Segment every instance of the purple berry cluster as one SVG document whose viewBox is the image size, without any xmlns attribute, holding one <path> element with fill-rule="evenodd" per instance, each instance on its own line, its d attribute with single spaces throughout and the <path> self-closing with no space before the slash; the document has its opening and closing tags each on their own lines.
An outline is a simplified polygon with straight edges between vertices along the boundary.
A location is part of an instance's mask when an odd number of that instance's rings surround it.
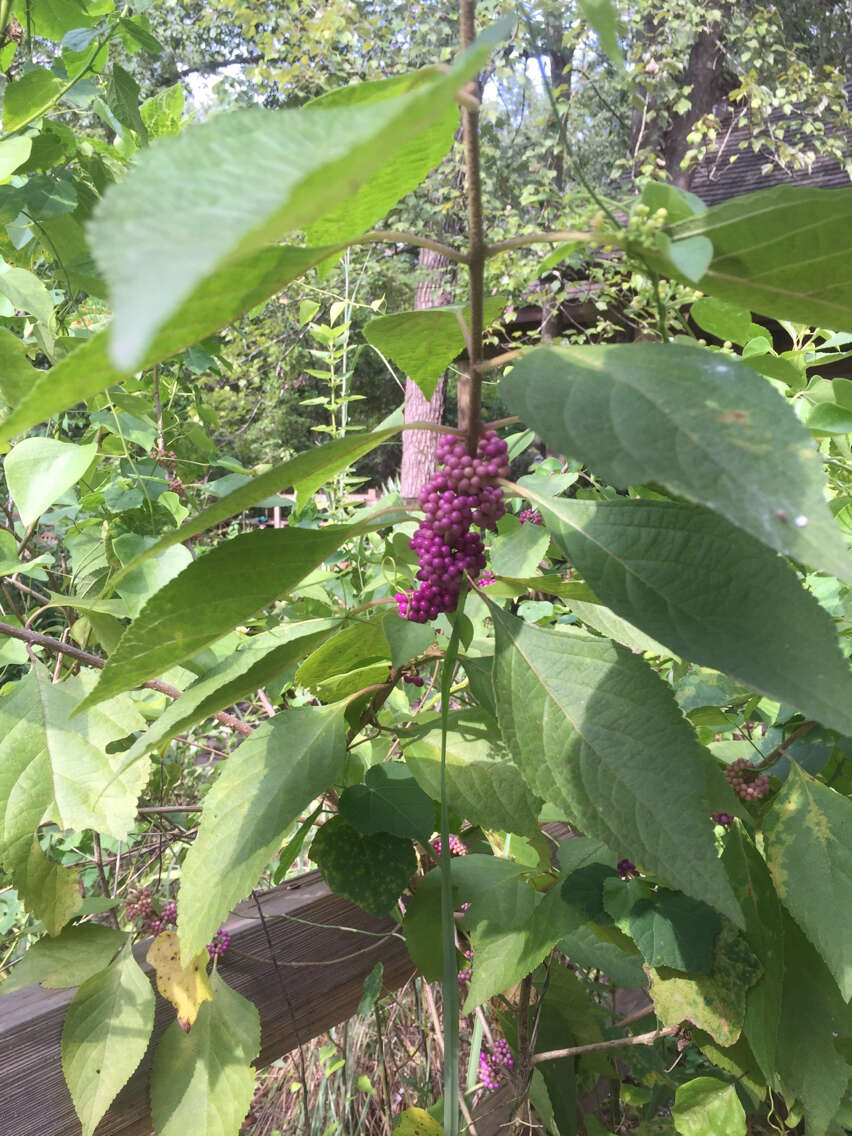
<svg viewBox="0 0 852 1136">
<path fill-rule="evenodd" d="M 419 688 L 424 686 L 424 678 L 416 673 L 405 673 L 403 676 L 404 683 Z"/>
<path fill-rule="evenodd" d="M 725 812 L 711 814 L 711 819 L 714 824 L 726 827 L 733 824 L 734 818 L 732 815 Z"/>
<path fill-rule="evenodd" d="M 420 493 L 419 500 L 425 516 L 410 543 L 419 560 L 418 587 L 412 592 L 400 592 L 395 596 L 400 617 L 424 624 L 442 613 L 455 611 L 465 572 L 474 576 L 485 568 L 485 553 L 481 535 L 470 530 L 473 524 L 484 530 L 493 530 L 505 511 L 502 490 L 492 482 L 509 474 L 507 445 L 490 429 L 479 440 L 475 456 L 469 455 L 464 442 L 454 435 L 441 435 L 437 452 L 440 467 Z"/>
<path fill-rule="evenodd" d="M 225 953 L 229 947 L 231 939 L 229 933 L 223 927 L 219 927 L 212 940 L 207 946 L 207 950 L 211 959 L 216 959 Z"/>
<path fill-rule="evenodd" d="M 623 858 L 617 862 L 617 870 L 621 879 L 626 880 L 636 878 L 640 875 L 634 863 L 629 858 Z"/>
<path fill-rule="evenodd" d="M 462 856 L 467 855 L 469 850 L 466 844 L 455 834 L 450 834 L 449 839 L 450 856 Z M 442 842 L 439 837 L 432 842 L 432 847 L 436 855 L 440 856 L 442 849 Z"/>
<path fill-rule="evenodd" d="M 499 1087 L 499 1078 L 501 1068 L 511 1071 L 514 1067 L 514 1061 L 508 1043 L 503 1039 L 497 1039 L 494 1044 L 494 1051 L 490 1054 L 480 1053 L 479 1074 L 484 1087 L 490 1091 L 496 1091 Z"/>
<path fill-rule="evenodd" d="M 492 570 L 486 569 L 481 575 L 477 581 L 477 585 L 480 587 L 486 587 L 496 583 L 496 578 Z"/>
<path fill-rule="evenodd" d="M 520 524 L 528 524 L 539 525 L 543 524 L 543 517 L 540 511 L 529 508 L 525 508 L 519 513 L 518 517 Z"/>
<path fill-rule="evenodd" d="M 759 773 L 755 767 L 745 758 L 739 758 L 730 764 L 724 771 L 725 776 L 735 793 L 744 801 L 758 800 L 766 797 L 770 790 L 770 784 L 768 776 Z"/>
<path fill-rule="evenodd" d="M 466 949 L 463 953 L 468 965 L 458 972 L 458 982 L 461 994 L 465 995 L 472 976 L 472 971 L 473 949 Z"/>
<path fill-rule="evenodd" d="M 158 913 L 148 887 L 142 887 L 133 894 L 133 898 L 126 903 L 125 912 L 127 919 L 132 921 L 141 920 L 143 931 L 155 936 L 172 926 L 176 925 L 177 917 L 176 906 L 174 902 L 167 902 Z"/>
</svg>

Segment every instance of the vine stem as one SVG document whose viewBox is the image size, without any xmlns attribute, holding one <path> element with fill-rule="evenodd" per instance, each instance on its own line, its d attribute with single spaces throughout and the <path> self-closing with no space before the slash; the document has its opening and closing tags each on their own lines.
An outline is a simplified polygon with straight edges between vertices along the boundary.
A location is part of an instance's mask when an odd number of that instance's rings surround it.
<svg viewBox="0 0 852 1136">
<path fill-rule="evenodd" d="M 470 316 L 467 371 L 458 378 L 459 426 L 466 432 L 468 451 L 474 454 L 481 431 L 481 400 L 482 380 L 477 368 L 482 360 L 484 291 L 484 268 L 487 250 L 483 227 L 480 150 L 479 139 L 479 108 L 469 104 L 462 107 L 462 121 L 469 234 L 467 260 L 470 294 Z M 476 0 L 460 0 L 460 42 L 462 50 L 468 49 L 475 40 L 475 14 Z"/>
<path fill-rule="evenodd" d="M 466 264 L 468 260 L 468 255 L 462 251 L 443 243 L 424 236 L 409 232 L 392 230 L 372 230 L 353 240 L 350 244 L 381 243 L 389 243 L 402 244 L 429 249 L 457 263 Z"/>
<path fill-rule="evenodd" d="M 547 1061 L 561 1059 L 591 1052 L 616 1048 L 633 1045 L 644 1045 L 651 1044 L 660 1038 L 674 1036 L 679 1032 L 681 1026 L 669 1026 L 642 1034 L 608 1040 L 591 1044 L 544 1052 L 536 1054 L 532 1060 L 532 1064 L 536 1065 Z"/>
<path fill-rule="evenodd" d="M 0 634 L 21 640 L 30 647 L 37 646 L 49 651 L 66 655 L 77 660 L 85 665 L 101 669 L 106 665 L 106 660 L 69 644 L 26 628 L 20 628 L 0 621 Z M 253 732 L 253 728 L 242 722 L 239 718 L 224 711 L 219 711 L 211 716 L 230 728 L 248 737 Z M 143 687 L 153 689 L 174 699 L 181 697 L 182 693 L 179 689 L 160 680 L 149 680 L 139 685 Z"/>
</svg>

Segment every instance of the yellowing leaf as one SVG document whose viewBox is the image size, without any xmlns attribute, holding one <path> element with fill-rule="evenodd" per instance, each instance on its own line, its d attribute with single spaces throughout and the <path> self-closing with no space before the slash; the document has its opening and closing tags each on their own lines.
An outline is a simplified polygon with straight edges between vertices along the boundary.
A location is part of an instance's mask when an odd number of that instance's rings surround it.
<svg viewBox="0 0 852 1136">
<path fill-rule="evenodd" d="M 397 1124 L 393 1130 L 393 1136 L 443 1136 L 444 1129 L 440 1123 L 436 1120 L 424 1109 L 413 1107 L 406 1110 L 400 1114 Z"/>
<path fill-rule="evenodd" d="M 208 957 L 206 950 L 201 952 L 186 966 L 181 965 L 179 940 L 176 932 L 166 931 L 157 935 L 147 953 L 147 962 L 155 968 L 158 992 L 173 1004 L 176 1009 L 179 1022 L 184 1030 L 188 1030 L 195 1020 L 201 1004 L 212 999 L 212 991 L 206 969 Z"/>
</svg>

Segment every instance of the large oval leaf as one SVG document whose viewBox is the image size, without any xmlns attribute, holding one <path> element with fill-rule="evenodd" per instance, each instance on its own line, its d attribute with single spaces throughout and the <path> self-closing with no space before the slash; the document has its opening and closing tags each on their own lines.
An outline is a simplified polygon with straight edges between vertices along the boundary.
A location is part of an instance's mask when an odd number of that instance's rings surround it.
<svg viewBox="0 0 852 1136">
<path fill-rule="evenodd" d="M 709 817 L 721 795 L 728 801 L 727 784 L 681 714 L 668 687 L 642 659 L 623 648 L 584 634 L 544 630 L 525 623 L 488 603 L 496 634 L 494 682 L 500 726 L 511 752 L 533 792 L 558 806 L 581 830 L 690 895 L 703 900 L 740 924 L 741 911 L 716 853 Z"/>
<path fill-rule="evenodd" d="M 808 716 L 847 734 L 852 734 L 852 674 L 841 651 L 832 618 L 802 585 L 789 565 L 761 543 L 703 507 L 656 500 L 615 500 L 600 502 L 545 498 L 524 491 L 547 518 L 551 534 L 605 605 L 680 655 L 731 675 L 764 694 L 797 707 Z"/>
<path fill-rule="evenodd" d="M 721 354 L 688 345 L 640 343 L 576 348 L 538 348 L 525 355 L 501 382 L 501 393 L 507 404 L 555 450 L 586 462 L 592 470 L 620 488 L 652 481 L 713 510 L 775 549 L 852 582 L 852 558 L 824 500 L 822 462 L 810 435 L 779 394 L 757 372 Z"/>
</svg>

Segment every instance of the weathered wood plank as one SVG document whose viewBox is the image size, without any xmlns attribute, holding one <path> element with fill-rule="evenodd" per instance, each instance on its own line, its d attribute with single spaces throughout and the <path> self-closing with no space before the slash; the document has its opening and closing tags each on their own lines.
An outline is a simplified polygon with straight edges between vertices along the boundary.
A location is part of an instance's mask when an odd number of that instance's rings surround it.
<svg viewBox="0 0 852 1136">
<path fill-rule="evenodd" d="M 402 940 L 390 934 L 397 926 L 389 920 L 378 920 L 356 906 L 330 893 L 316 871 L 259 896 L 273 952 L 252 901 L 240 904 L 226 925 L 232 943 L 219 965 L 225 981 L 258 1006 L 262 1025 L 262 1047 L 258 1065 L 265 1065 L 351 1016 L 358 1006 L 364 978 L 379 960 L 383 963 L 385 987 L 395 989 L 415 973 Z M 74 990 L 46 991 L 34 985 L 0 999 L 0 1136 L 79 1136 L 81 1130 L 60 1067 L 61 1024 Z M 158 995 L 154 1034 L 147 1055 L 98 1128 L 96 1136 L 147 1136 L 150 1130 L 147 1082 L 154 1045 L 175 1016 L 172 1006 Z M 143 962 L 149 940 L 136 946 L 137 957 Z"/>
</svg>

